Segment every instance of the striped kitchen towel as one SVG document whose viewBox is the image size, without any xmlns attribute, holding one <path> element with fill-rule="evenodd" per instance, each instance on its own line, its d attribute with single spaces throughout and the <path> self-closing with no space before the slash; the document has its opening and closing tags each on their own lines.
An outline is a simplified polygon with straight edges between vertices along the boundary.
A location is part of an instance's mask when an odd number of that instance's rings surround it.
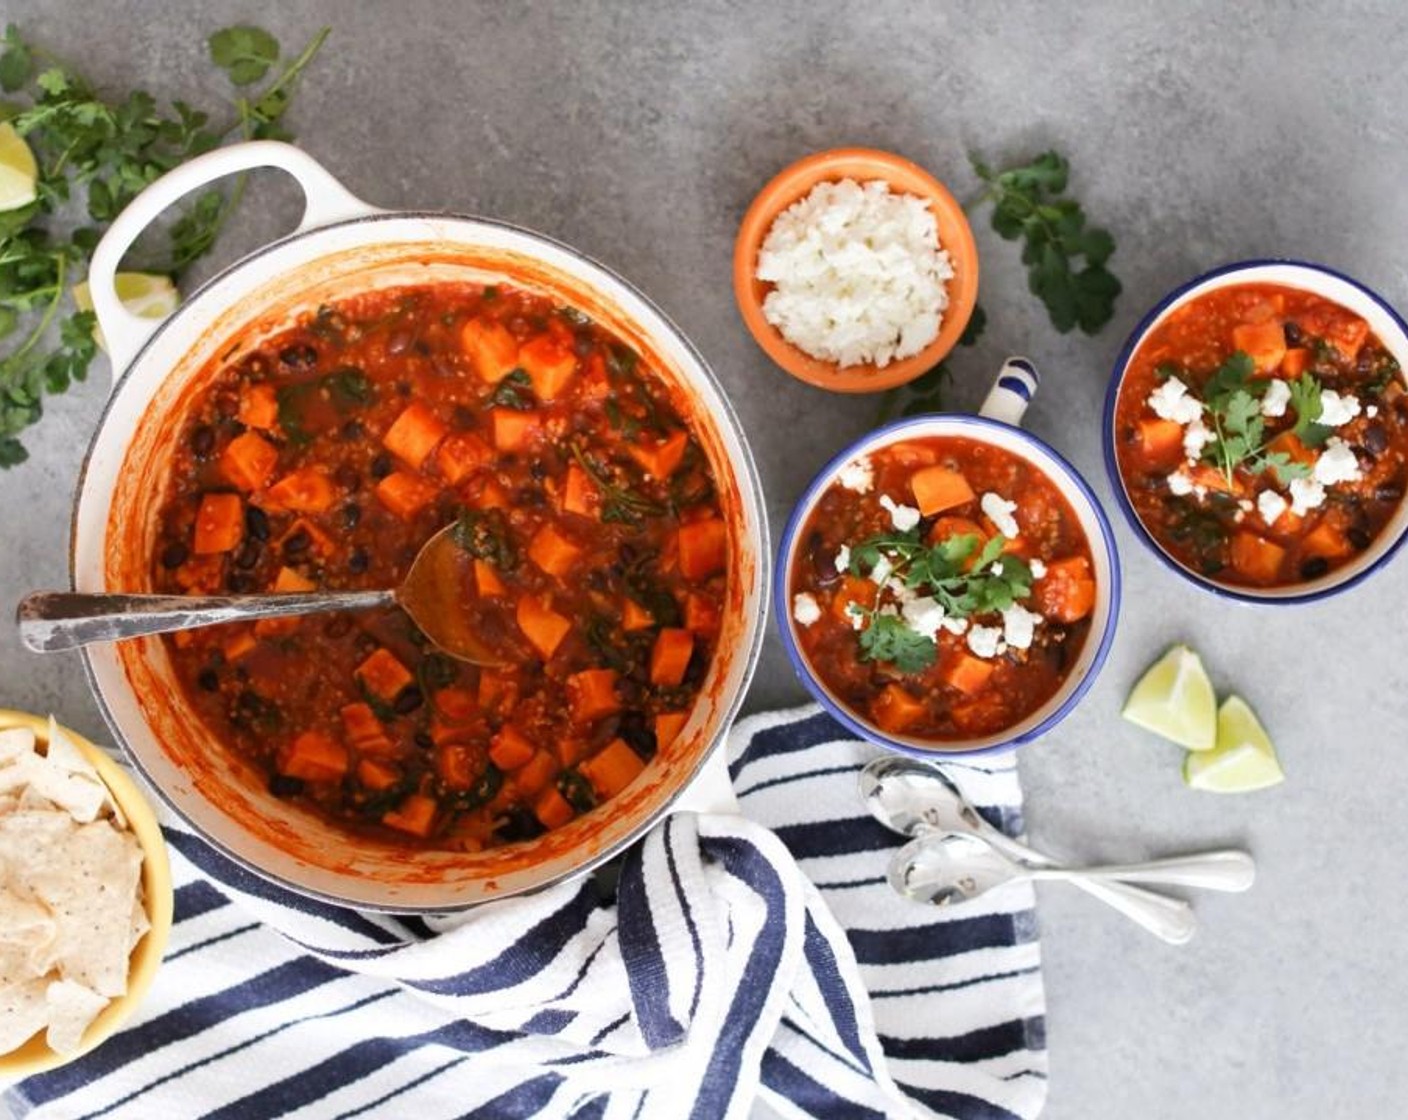
<svg viewBox="0 0 1408 1120">
<path fill-rule="evenodd" d="M 743 719 L 729 739 L 730 772 L 747 817 L 679 813 L 657 827 L 624 858 L 614 900 L 604 902 L 591 882 L 568 884 L 456 915 L 418 919 L 349 911 L 294 895 L 234 865 L 169 817 L 165 821 L 176 882 L 176 920 L 164 965 L 134 1022 L 94 1052 L 59 1070 L 20 1082 L 5 1100 L 18 1115 L 40 1120 L 102 1117 L 249 1120 L 271 1117 L 586 1118 L 949 1117 L 965 1120 L 1030 1120 L 1043 1106 L 1046 1074 L 1039 951 L 1031 891 L 1012 888 L 994 900 L 945 913 L 899 899 L 884 882 L 884 865 L 897 840 L 863 814 L 855 792 L 855 774 L 872 753 L 815 707 Z M 1010 761 L 952 769 L 967 792 L 1008 830 L 1020 830 L 1020 790 Z"/>
</svg>

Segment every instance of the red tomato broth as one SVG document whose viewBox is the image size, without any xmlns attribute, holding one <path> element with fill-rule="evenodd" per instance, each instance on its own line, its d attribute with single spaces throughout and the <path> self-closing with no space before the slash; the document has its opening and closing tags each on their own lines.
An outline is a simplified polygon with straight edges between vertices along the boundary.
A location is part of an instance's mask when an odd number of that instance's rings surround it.
<svg viewBox="0 0 1408 1120">
<path fill-rule="evenodd" d="M 1408 403 L 1397 362 L 1358 314 L 1315 293 L 1272 284 L 1239 284 L 1204 293 L 1173 311 L 1143 340 L 1126 369 L 1113 417 L 1116 456 L 1123 485 L 1139 520 L 1163 550 L 1187 568 L 1220 584 L 1268 588 L 1292 586 L 1322 577 L 1359 557 L 1378 538 L 1401 504 L 1408 475 Z M 1218 465 L 1187 462 L 1178 434 L 1156 416 L 1147 400 L 1170 368 L 1199 398 L 1211 375 L 1236 351 L 1252 347 L 1254 391 L 1276 377 L 1291 383 L 1307 373 L 1325 388 L 1359 400 L 1361 412 L 1326 438 L 1341 439 L 1353 452 L 1363 477 L 1326 486 L 1323 505 L 1300 514 L 1289 511 L 1268 522 L 1257 504 L 1264 491 L 1286 494 L 1288 486 L 1272 469 L 1253 471 L 1239 465 L 1229 484 Z M 1282 417 L 1263 417 L 1266 443 L 1311 468 L 1320 454 L 1289 435 L 1298 417 L 1290 404 Z M 1182 469 L 1206 492 L 1177 495 L 1170 490 L 1169 478 Z"/>
<path fill-rule="evenodd" d="M 656 720 L 688 714 L 714 654 L 715 628 L 700 626 L 681 676 L 668 684 L 650 680 L 650 657 L 661 631 L 681 622 L 691 601 L 697 618 L 716 617 L 724 605 L 728 560 L 723 550 L 690 553 L 689 574 L 680 571 L 678 539 L 721 516 L 708 462 L 668 388 L 613 335 L 571 310 L 510 287 L 446 283 L 372 293 L 337 302 L 241 356 L 189 401 L 152 563 L 154 586 L 169 591 L 394 587 L 428 536 L 464 514 L 470 542 L 487 533 L 495 547 L 476 550 L 490 585 L 474 584 L 476 622 L 516 666 L 507 674 L 476 670 L 434 654 L 400 610 L 190 632 L 167 643 L 186 700 L 222 742 L 265 769 L 273 793 L 313 806 L 334 820 L 381 839 L 471 851 L 529 837 L 621 792 L 657 749 Z M 245 522 L 232 549 L 196 553 L 193 528 L 207 497 L 239 496 Z M 275 465 L 259 487 L 229 465 L 229 446 L 253 433 L 275 449 Z M 513 365 L 499 370 L 468 340 L 478 326 L 491 327 Z M 572 468 L 596 472 L 589 503 L 564 508 L 566 480 Z M 579 675 L 605 669 L 617 676 L 593 678 L 595 704 L 573 710 Z M 622 620 L 627 598 L 646 601 L 651 624 L 626 633 Z M 566 624 L 548 651 L 533 640 L 548 614 Z M 501 747 L 515 733 L 532 744 L 530 756 Z M 662 466 L 647 453 L 673 436 L 672 449 Z M 636 458 L 641 450 L 668 478 L 654 479 Z M 260 402 L 275 390 L 275 424 Z M 502 433 L 502 416 L 522 422 Z"/>
<path fill-rule="evenodd" d="M 900 737 L 942 744 L 977 739 L 1002 732 L 1039 710 L 1059 691 L 1079 659 L 1089 633 L 1095 601 L 1094 570 L 1088 539 L 1068 501 L 1040 468 L 1005 450 L 970 439 L 944 436 L 912 439 L 869 453 L 874 487 L 864 495 L 835 482 L 823 493 L 799 534 L 790 574 L 790 595 L 811 594 L 821 608 L 821 617 L 811 625 L 794 624 L 793 631 L 808 664 L 830 693 L 858 717 Z M 1008 648 L 992 659 L 975 658 L 961 635 L 939 630 L 934 665 L 918 672 L 902 672 L 892 663 L 864 659 L 859 634 L 843 608 L 860 593 L 876 600 L 879 589 L 867 577 L 837 572 L 834 559 L 841 548 L 893 530 L 890 513 L 878 503 L 881 495 L 913 506 L 915 473 L 936 465 L 961 475 L 972 495 L 919 520 L 918 533 L 929 543 L 975 532 L 988 539 L 998 532 L 979 507 L 982 495 L 991 492 L 1018 503 L 1014 517 L 1021 531 L 1002 554 L 1046 564 L 1046 575 L 1032 582 L 1030 596 L 1018 602 L 1045 617 L 1029 649 Z M 971 622 L 1002 626 L 1000 615 L 980 612 Z M 1079 588 L 1061 574 L 1065 573 L 1077 572 Z"/>
</svg>

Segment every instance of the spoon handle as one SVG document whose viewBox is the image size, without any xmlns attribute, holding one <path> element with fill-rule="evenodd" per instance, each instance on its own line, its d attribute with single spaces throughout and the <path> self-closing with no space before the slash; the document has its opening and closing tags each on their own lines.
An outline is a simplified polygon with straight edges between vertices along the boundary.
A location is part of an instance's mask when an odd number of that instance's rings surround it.
<svg viewBox="0 0 1408 1120">
<path fill-rule="evenodd" d="M 358 591 L 348 592 L 220 596 L 184 596 L 34 592 L 20 602 L 16 616 L 22 643 L 33 652 L 52 652 L 71 649 L 91 643 L 126 639 L 223 623 L 307 614 L 386 607 L 395 603 L 394 591 Z"/>
<path fill-rule="evenodd" d="M 1224 850 L 1135 864 L 1082 868 L 1043 868 L 1032 871 L 1034 877 L 1102 881 L 1120 880 L 1133 883 L 1151 883 L 1208 889 L 1229 892 L 1240 892 L 1251 888 L 1255 878 L 1255 863 L 1247 853 L 1233 850 Z"/>
</svg>

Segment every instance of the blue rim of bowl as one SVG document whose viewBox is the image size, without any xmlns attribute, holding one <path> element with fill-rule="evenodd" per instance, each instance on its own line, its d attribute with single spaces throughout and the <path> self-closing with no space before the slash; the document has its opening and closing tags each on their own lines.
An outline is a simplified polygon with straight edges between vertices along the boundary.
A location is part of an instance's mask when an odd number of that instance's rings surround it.
<svg viewBox="0 0 1408 1120">
<path fill-rule="evenodd" d="M 1109 519 L 1090 486 L 1063 456 L 1039 437 L 1022 428 L 982 416 L 948 413 L 897 420 L 851 442 L 822 466 L 794 505 L 782 533 L 773 573 L 772 607 L 783 647 L 798 679 L 823 709 L 856 736 L 885 748 L 933 762 L 947 757 L 969 759 L 1004 754 L 1049 732 L 1073 710 L 1096 680 L 1110 652 L 1117 628 L 1122 594 L 1122 580 L 1118 551 Z M 874 449 L 892 441 L 897 434 L 937 422 L 985 431 L 999 429 L 1034 446 L 1060 468 L 1069 484 L 1086 501 L 1099 527 L 1110 573 L 1109 612 L 1094 655 L 1082 679 L 1060 705 L 1033 728 L 999 742 L 971 749 L 941 741 L 926 749 L 893 739 L 861 720 L 830 694 L 815 674 L 792 634 L 787 587 L 794 545 L 818 494 L 831 484 L 837 472 L 858 455 L 863 444 Z"/>
<path fill-rule="evenodd" d="M 1194 288 L 1225 275 L 1265 267 L 1292 267 L 1327 276 L 1354 287 L 1380 307 L 1407 337 L 1408 323 L 1379 293 L 1346 274 L 1317 263 L 1290 258 L 1256 258 L 1223 265 L 1198 275 L 1170 291 L 1140 320 L 1123 345 L 1112 370 L 1105 397 L 1102 421 L 1103 457 L 1112 492 L 1126 520 L 1138 538 L 1166 567 L 1191 583 L 1222 598 L 1260 606 L 1280 606 L 1315 602 L 1351 589 L 1379 571 L 1408 540 L 1408 525 L 1367 567 L 1333 584 L 1293 595 L 1267 595 L 1217 582 L 1194 571 L 1173 558 L 1148 531 L 1132 506 L 1120 474 L 1115 449 L 1115 414 L 1120 390 L 1131 358 L 1152 326 L 1166 310 Z"/>
</svg>

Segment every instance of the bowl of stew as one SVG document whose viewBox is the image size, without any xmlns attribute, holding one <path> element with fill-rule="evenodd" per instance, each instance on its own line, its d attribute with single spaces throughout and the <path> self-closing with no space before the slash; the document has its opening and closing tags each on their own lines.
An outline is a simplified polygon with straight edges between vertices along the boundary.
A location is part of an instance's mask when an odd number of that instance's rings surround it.
<svg viewBox="0 0 1408 1120">
<path fill-rule="evenodd" d="M 1082 477 L 1048 444 L 1016 425 L 1036 384 L 1035 370 L 1022 358 L 1005 366 L 980 414 L 904 418 L 849 445 L 820 470 L 795 507 L 782 538 L 774 579 L 774 611 L 785 647 L 800 679 L 819 702 L 852 732 L 885 747 L 916 755 L 998 753 L 1036 739 L 1062 720 L 1088 690 L 1103 664 L 1114 636 L 1120 596 L 1118 555 L 1108 520 Z"/>
<path fill-rule="evenodd" d="M 73 573 L 77 589 L 194 594 L 395 588 L 424 541 L 453 523 L 465 612 L 499 663 L 473 666 L 439 653 L 399 609 L 265 621 L 90 648 L 85 663 L 107 719 L 136 764 L 175 810 L 227 855 L 280 883 L 340 903 L 386 910 L 449 910 L 558 882 L 611 858 L 668 811 L 713 753 L 755 665 L 767 590 L 766 533 L 756 472 L 737 420 L 702 358 L 653 304 L 619 277 L 557 242 L 489 219 L 378 211 L 353 198 L 301 151 L 259 142 L 214 152 L 153 185 L 113 227 L 94 260 L 95 305 L 121 372 L 86 461 L 74 512 Z M 125 317 L 109 292 L 110 270 L 140 226 L 186 191 L 214 177 L 255 166 L 278 166 L 297 177 L 310 202 L 303 227 L 219 274 L 154 331 Z"/>
<path fill-rule="evenodd" d="M 1408 535 L 1408 509 L 1402 500 L 1408 479 L 1408 391 L 1402 368 L 1408 357 L 1408 329 L 1389 303 L 1357 281 L 1319 265 L 1287 261 L 1251 261 L 1222 267 L 1182 285 L 1158 304 L 1133 332 L 1116 364 L 1105 402 L 1105 459 L 1116 496 L 1135 533 L 1171 568 L 1206 589 L 1242 601 L 1283 603 L 1312 601 L 1355 585 L 1385 563 Z"/>
</svg>

